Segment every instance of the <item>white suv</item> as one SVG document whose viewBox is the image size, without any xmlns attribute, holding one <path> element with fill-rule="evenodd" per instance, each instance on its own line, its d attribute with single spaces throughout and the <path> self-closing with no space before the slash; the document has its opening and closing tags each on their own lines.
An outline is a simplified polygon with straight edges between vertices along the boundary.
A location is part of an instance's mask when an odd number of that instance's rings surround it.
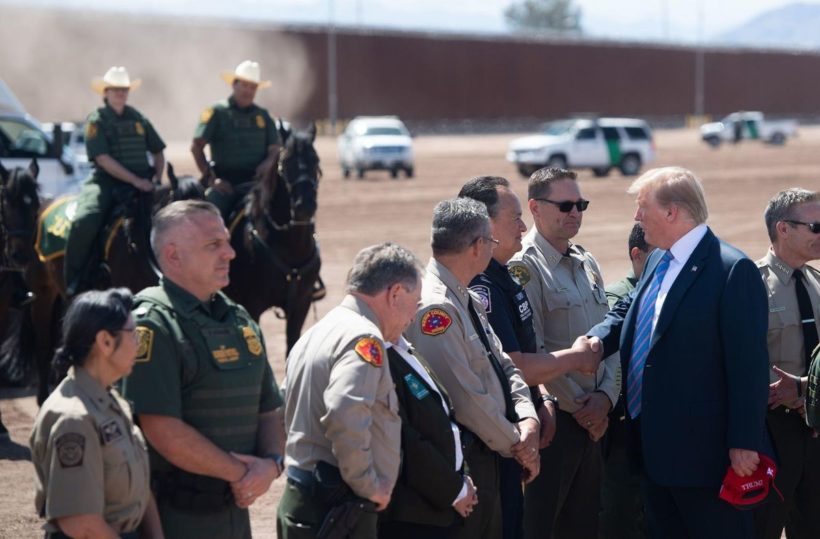
<svg viewBox="0 0 820 539">
<path fill-rule="evenodd" d="M 357 117 L 350 122 L 344 132 L 338 139 L 339 158 L 344 178 L 348 178 L 352 170 L 356 171 L 358 177 L 362 178 L 367 170 L 389 170 L 392 178 L 396 178 L 402 169 L 408 178 L 414 175 L 414 159 L 411 135 L 401 120 L 394 116 L 383 117 Z"/>
<path fill-rule="evenodd" d="M 547 123 L 539 134 L 513 140 L 508 147 L 507 160 L 517 165 L 518 171 L 524 176 L 529 176 L 537 169 L 547 166 L 559 168 L 591 168 L 596 177 L 607 176 L 612 168 L 618 168 L 624 176 L 638 175 L 642 165 L 651 162 L 656 155 L 650 127 L 644 120 L 623 118 L 601 118 L 596 119 L 572 119 Z"/>
</svg>

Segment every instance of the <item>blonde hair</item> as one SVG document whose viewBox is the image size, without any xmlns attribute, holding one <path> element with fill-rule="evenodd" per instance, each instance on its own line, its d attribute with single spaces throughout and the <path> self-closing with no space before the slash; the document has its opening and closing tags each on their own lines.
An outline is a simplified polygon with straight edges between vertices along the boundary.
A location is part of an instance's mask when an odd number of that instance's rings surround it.
<svg viewBox="0 0 820 539">
<path fill-rule="evenodd" d="M 705 223 L 708 217 L 708 209 L 701 181 L 692 171 L 679 167 L 663 167 L 649 170 L 633 182 L 626 193 L 635 195 L 648 190 L 654 195 L 655 199 L 661 206 L 666 207 L 674 204 L 685 210 L 697 224 Z"/>
</svg>

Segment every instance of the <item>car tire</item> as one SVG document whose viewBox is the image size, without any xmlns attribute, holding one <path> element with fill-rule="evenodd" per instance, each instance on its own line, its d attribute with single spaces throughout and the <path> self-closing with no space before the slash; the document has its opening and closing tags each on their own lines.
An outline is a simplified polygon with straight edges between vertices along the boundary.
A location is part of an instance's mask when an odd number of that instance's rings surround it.
<svg viewBox="0 0 820 539">
<path fill-rule="evenodd" d="M 783 145 L 785 142 L 786 138 L 784 134 L 780 132 L 777 132 L 773 133 L 770 139 L 770 143 L 773 145 Z"/>
<path fill-rule="evenodd" d="M 641 164 L 641 159 L 637 154 L 631 153 L 623 156 L 619 165 L 619 169 L 624 176 L 632 176 L 636 175 L 640 172 Z"/>
<path fill-rule="evenodd" d="M 592 170 L 595 177 L 599 177 L 599 178 L 608 176 L 610 172 L 611 168 L 609 167 L 593 167 Z"/>
<path fill-rule="evenodd" d="M 389 172 L 390 174 L 391 179 L 396 179 L 398 178 L 399 170 L 398 168 L 391 168 Z"/>
<path fill-rule="evenodd" d="M 408 179 L 414 177 L 414 168 L 412 167 L 408 167 L 404 169 L 405 174 Z"/>
<path fill-rule="evenodd" d="M 517 167 L 520 175 L 527 178 L 534 172 L 540 167 L 536 165 L 526 164 L 521 164 Z"/>
<path fill-rule="evenodd" d="M 709 146 L 713 148 L 718 148 L 721 144 L 721 138 L 715 135 L 710 135 L 712 136 L 707 136 L 704 140 Z"/>
<path fill-rule="evenodd" d="M 364 178 L 365 173 L 365 169 L 361 168 L 358 168 L 357 171 L 357 177 L 360 179 Z"/>
<path fill-rule="evenodd" d="M 548 159 L 546 166 L 552 168 L 567 169 L 567 159 L 562 155 L 553 155 Z"/>
<path fill-rule="evenodd" d="M 351 172 L 349 168 L 343 168 L 342 171 L 342 175 L 344 179 L 349 179 L 350 173 Z"/>
</svg>

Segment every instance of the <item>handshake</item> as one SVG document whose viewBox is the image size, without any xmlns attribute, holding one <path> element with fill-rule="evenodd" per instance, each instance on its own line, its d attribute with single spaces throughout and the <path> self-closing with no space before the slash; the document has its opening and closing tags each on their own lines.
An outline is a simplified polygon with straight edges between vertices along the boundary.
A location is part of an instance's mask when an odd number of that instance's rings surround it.
<svg viewBox="0 0 820 539">
<path fill-rule="evenodd" d="M 597 371 L 599 365 L 603 355 L 603 344 L 598 337 L 579 336 L 574 342 L 569 351 L 573 360 L 575 370 L 583 374 L 594 375 Z"/>
</svg>

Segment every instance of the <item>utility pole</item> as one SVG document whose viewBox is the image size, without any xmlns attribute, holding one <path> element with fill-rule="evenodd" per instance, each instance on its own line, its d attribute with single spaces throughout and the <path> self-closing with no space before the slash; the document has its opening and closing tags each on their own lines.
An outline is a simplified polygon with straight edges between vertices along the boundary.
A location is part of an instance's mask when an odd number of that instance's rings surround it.
<svg viewBox="0 0 820 539">
<path fill-rule="evenodd" d="M 695 55 L 695 67 L 694 80 L 695 84 L 694 93 L 694 115 L 701 118 L 704 114 L 704 97 L 705 75 L 705 56 L 704 33 L 704 17 L 703 0 L 698 0 L 697 5 L 698 26 L 697 33 L 697 41 Z"/>
<path fill-rule="evenodd" d="M 337 58 L 336 35 L 336 28 L 334 18 L 334 0 L 328 0 L 328 16 L 327 39 L 327 57 L 328 69 L 327 73 L 328 81 L 328 112 L 331 131 L 334 136 L 336 133 L 336 126 L 338 110 L 337 95 Z"/>
</svg>

